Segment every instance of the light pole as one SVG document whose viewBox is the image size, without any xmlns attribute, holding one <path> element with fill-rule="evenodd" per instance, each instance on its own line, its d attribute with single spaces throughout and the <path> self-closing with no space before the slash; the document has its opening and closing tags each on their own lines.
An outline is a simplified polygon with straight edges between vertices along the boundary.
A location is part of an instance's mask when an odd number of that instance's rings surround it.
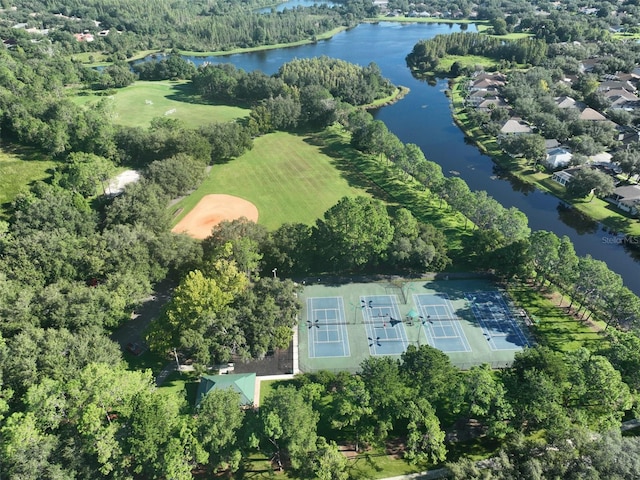
<svg viewBox="0 0 640 480">
<path fill-rule="evenodd" d="M 277 268 L 275 268 L 272 270 L 273 276 L 274 279 L 277 278 Z"/>
</svg>

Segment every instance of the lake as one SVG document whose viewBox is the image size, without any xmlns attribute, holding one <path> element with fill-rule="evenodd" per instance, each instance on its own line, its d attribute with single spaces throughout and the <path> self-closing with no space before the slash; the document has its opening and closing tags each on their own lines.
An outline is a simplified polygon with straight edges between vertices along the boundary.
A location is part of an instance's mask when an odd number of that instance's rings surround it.
<svg viewBox="0 0 640 480">
<path fill-rule="evenodd" d="M 418 40 L 441 34 L 461 31 L 465 26 L 450 24 L 403 24 L 391 22 L 381 22 L 374 24 L 363 24 L 339 34 L 328 40 L 302 46 L 219 57 L 187 57 L 196 64 L 229 62 L 247 71 L 260 70 L 268 74 L 274 74 L 282 64 L 297 58 L 324 56 L 339 58 L 363 66 L 375 61 L 385 76 L 395 84 L 409 87 L 411 91 L 403 100 L 375 112 L 375 117 L 385 122 L 389 129 L 404 142 L 419 144 L 428 159 L 441 165 L 446 175 L 460 175 L 473 190 L 485 190 L 507 208 L 515 206 L 528 216 L 531 228 L 535 230 L 543 229 L 570 237 L 579 255 L 589 254 L 597 259 L 606 261 L 611 269 L 621 275 L 629 288 L 640 296 L 639 254 L 630 251 L 617 234 L 607 232 L 596 223 L 584 218 L 555 197 L 541 192 L 497 172 L 491 159 L 480 153 L 476 147 L 467 143 L 460 129 L 453 123 L 448 99 L 444 92 L 447 87 L 446 80 L 440 80 L 433 86 L 414 78 L 406 66 L 404 59 Z M 468 31 L 475 31 L 474 25 L 468 25 Z"/>
</svg>

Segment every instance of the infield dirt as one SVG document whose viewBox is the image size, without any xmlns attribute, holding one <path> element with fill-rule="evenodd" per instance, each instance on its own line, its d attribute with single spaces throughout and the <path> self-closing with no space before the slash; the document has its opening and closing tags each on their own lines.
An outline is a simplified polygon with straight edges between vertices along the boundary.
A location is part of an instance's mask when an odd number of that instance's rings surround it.
<svg viewBox="0 0 640 480">
<path fill-rule="evenodd" d="M 244 217 L 252 221 L 257 222 L 259 216 L 257 207 L 252 203 L 239 197 L 222 194 L 211 194 L 203 197 L 198 203 L 172 230 L 175 233 L 186 233 L 194 238 L 203 239 L 209 236 L 213 227 L 221 222 L 225 220 L 232 220 Z"/>
</svg>

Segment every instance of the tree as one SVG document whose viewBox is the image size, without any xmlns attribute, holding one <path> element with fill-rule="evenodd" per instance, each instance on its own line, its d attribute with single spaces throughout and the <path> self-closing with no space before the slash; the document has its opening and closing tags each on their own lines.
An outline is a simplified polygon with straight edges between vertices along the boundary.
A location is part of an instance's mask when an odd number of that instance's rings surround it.
<svg viewBox="0 0 640 480">
<path fill-rule="evenodd" d="M 493 372 L 488 364 L 473 366 L 463 377 L 464 389 L 464 400 L 463 404 L 467 415 L 471 418 L 478 419 L 486 424 L 488 436 L 495 438 L 502 438 L 511 431 L 510 422 L 514 415 L 512 408 L 506 397 L 506 391 L 499 377 Z"/>
<path fill-rule="evenodd" d="M 287 348 L 291 342 L 293 334 L 293 329 L 297 322 L 300 306 L 297 296 L 299 289 L 290 279 L 282 280 L 266 276 L 255 283 L 252 289 L 248 289 L 243 295 L 239 296 L 234 304 L 236 308 L 235 314 L 236 322 L 243 333 L 246 344 L 252 357 L 257 358 L 263 358 L 268 352 Z"/>
<path fill-rule="evenodd" d="M 536 134 L 532 134 L 530 135 L 516 135 L 505 138 L 500 144 L 503 149 L 514 156 L 522 156 L 535 165 L 546 158 L 546 151 L 544 137 Z"/>
<path fill-rule="evenodd" d="M 318 246 L 322 263 L 342 271 L 361 268 L 367 264 L 374 264 L 379 260 L 382 253 L 386 251 L 393 237 L 393 228 L 383 202 L 367 197 L 344 197 L 324 214 L 324 218 L 317 221 L 313 231 L 313 235 Z"/>
<path fill-rule="evenodd" d="M 240 269 L 244 272 L 248 279 L 259 270 L 261 258 L 260 248 L 267 238 L 267 230 L 262 226 L 243 217 L 232 221 L 223 221 L 212 229 L 211 236 L 206 238 L 203 242 L 204 257 L 206 262 L 212 263 L 219 259 L 234 261 Z"/>
<path fill-rule="evenodd" d="M 295 470 L 299 469 L 304 465 L 310 454 L 316 450 L 317 429 L 318 415 L 295 387 L 291 386 L 280 386 L 265 398 L 260 410 L 260 415 L 264 436 L 270 444 L 273 452 L 272 460 L 281 468 L 288 461 Z"/>
<path fill-rule="evenodd" d="M 128 466 L 128 461 L 124 451 L 124 444 L 120 442 L 126 427 L 126 419 L 130 418 L 133 404 L 132 400 L 137 395 L 153 389 L 154 381 L 150 371 L 139 372 L 126 371 L 123 365 L 112 367 L 102 364 L 90 364 L 65 385 L 67 408 L 70 425 L 79 441 L 81 451 L 93 460 L 96 470 L 103 475 L 123 475 Z"/>
<path fill-rule="evenodd" d="M 627 332 L 616 330 L 609 331 L 610 342 L 602 353 L 610 362 L 615 369 L 620 372 L 621 378 L 629 387 L 631 390 L 636 391 L 640 390 L 640 338 L 632 332 Z"/>
<path fill-rule="evenodd" d="M 300 94 L 300 98 L 301 118 L 308 124 L 312 126 L 321 128 L 333 124 L 337 119 L 338 102 L 329 91 L 329 90 L 318 84 L 312 84 L 301 87 Z"/>
<path fill-rule="evenodd" d="M 249 129 L 236 122 L 229 122 L 227 123 L 213 123 L 206 126 L 200 127 L 199 132 L 209 141 L 211 148 L 211 154 L 210 163 L 215 164 L 226 161 L 239 156 L 246 151 L 252 149 L 253 143 Z"/>
<path fill-rule="evenodd" d="M 310 240 L 312 231 L 310 226 L 299 223 L 297 224 L 283 224 L 276 230 L 271 232 L 262 249 L 263 253 L 263 264 L 267 272 L 273 268 L 278 268 L 278 274 L 285 276 L 290 276 L 295 273 L 299 274 L 308 272 L 311 261 L 307 252 L 311 251 Z"/>
<path fill-rule="evenodd" d="M 554 273 L 554 281 L 561 286 L 563 292 L 566 292 L 571 286 L 574 280 L 577 276 L 577 268 L 579 260 L 572 242 L 565 234 L 560 239 L 560 244 L 558 248 L 558 255 L 559 263 L 557 269 Z M 560 304 L 562 304 L 563 298 L 561 298 Z"/>
<path fill-rule="evenodd" d="M 394 427 L 394 423 L 401 417 L 404 406 L 411 396 L 410 390 L 404 382 L 399 369 L 398 361 L 388 357 L 369 357 L 362 362 L 360 375 L 369 395 L 375 423 L 375 439 L 382 441 Z"/>
<path fill-rule="evenodd" d="M 377 120 L 373 120 L 352 131 L 351 145 L 355 148 L 366 153 L 377 154 L 381 154 L 384 150 L 385 142 L 389 134 L 389 132 L 384 122 Z"/>
<path fill-rule="evenodd" d="M 534 431 L 541 428 L 545 428 L 555 431 L 560 431 L 567 428 L 570 423 L 567 410 L 563 405 L 563 395 L 569 373 L 562 354 L 552 351 L 545 347 L 535 347 L 516 354 L 511 370 L 505 371 L 504 382 L 507 393 L 507 398 L 515 411 L 514 426 L 527 431 Z"/>
<path fill-rule="evenodd" d="M 184 480 L 191 478 L 191 470 L 194 460 L 193 456 L 189 453 L 191 445 L 185 444 L 190 435 L 184 438 L 189 428 L 186 424 L 191 421 L 180 417 L 181 402 L 178 396 L 166 395 L 159 392 L 148 390 L 144 390 L 137 393 L 131 400 L 131 409 L 128 424 L 128 432 L 125 443 L 125 449 L 131 457 L 131 467 L 134 473 L 150 477 L 162 475 L 173 474 L 172 478 Z M 166 462 L 169 457 L 172 461 Z"/>
<path fill-rule="evenodd" d="M 113 200 L 113 203 L 106 208 L 106 225 L 125 224 L 135 225 L 139 224 L 144 225 L 150 230 L 156 233 L 168 231 L 171 221 L 170 213 L 167 207 L 168 199 L 161 190 L 159 186 L 144 181 L 140 181 L 127 186 L 124 192 Z"/>
<path fill-rule="evenodd" d="M 54 435 L 44 433 L 38 429 L 35 414 L 16 412 L 7 419 L 0 431 L 0 473 L 7 478 L 31 479 L 36 480 L 47 476 L 55 471 L 50 459 L 56 446 L 57 440 Z"/>
<path fill-rule="evenodd" d="M 167 159 L 155 161 L 148 165 L 145 173 L 145 177 L 160 188 L 163 193 L 170 198 L 176 198 L 182 195 L 186 195 L 188 192 L 197 188 L 205 177 L 205 164 L 201 161 L 193 158 L 186 154 L 179 154 L 175 156 Z"/>
<path fill-rule="evenodd" d="M 77 192 L 86 198 L 96 196 L 97 184 L 101 185 L 103 194 L 106 193 L 106 183 L 115 171 L 115 165 L 110 161 L 103 157 L 97 155 L 84 153 L 72 153 L 69 157 L 67 162 L 63 167 L 60 175 L 58 178 L 58 184 L 65 189 Z"/>
<path fill-rule="evenodd" d="M 371 397 L 362 378 L 358 376 L 351 376 L 334 395 L 334 411 L 332 415 L 332 426 L 344 432 L 350 440 L 354 441 L 355 445 L 355 450 L 358 451 L 361 442 L 367 442 L 371 441 L 373 434 L 369 427 L 371 418 L 370 417 L 373 412 L 371 405 Z"/>
<path fill-rule="evenodd" d="M 245 414 L 243 410 L 239 408 L 239 394 L 231 389 L 225 390 L 213 389 L 199 402 L 195 425 L 195 435 L 208 456 L 208 462 L 214 473 L 220 470 L 236 471 L 239 466 L 240 452 L 237 438 L 239 429 L 242 425 Z"/>
<path fill-rule="evenodd" d="M 446 177 L 441 192 L 441 199 L 446 199 L 453 210 L 462 211 L 469 205 L 471 193 L 466 182 L 458 177 Z"/>
<path fill-rule="evenodd" d="M 459 387 L 460 383 L 459 371 L 453 366 L 448 356 L 441 351 L 425 344 L 419 348 L 409 344 L 407 349 L 401 356 L 399 371 L 405 383 L 416 391 L 420 397 L 425 398 L 435 409 L 441 419 L 449 412 L 455 411 L 458 407 L 455 398 L 459 396 L 456 391 Z"/>
<path fill-rule="evenodd" d="M 622 171 L 627 174 L 629 180 L 634 175 L 640 174 L 640 151 L 633 149 L 626 149 L 622 150 L 617 150 L 612 157 L 612 161 L 618 164 Z"/>
<path fill-rule="evenodd" d="M 348 469 L 348 460 L 338 448 L 335 442 L 327 443 L 322 436 L 318 440 L 317 450 L 311 454 L 309 469 L 310 473 L 309 478 L 313 478 L 319 480 L 348 480 L 350 477 Z"/>
<path fill-rule="evenodd" d="M 614 187 L 614 181 L 609 175 L 598 170 L 594 170 L 589 168 L 582 168 L 573 174 L 573 177 L 566 187 L 568 194 L 575 198 L 583 198 L 590 194 L 592 195 L 590 201 L 597 195 L 599 197 L 604 197 L 613 193 Z"/>
<path fill-rule="evenodd" d="M 595 355 L 584 348 L 565 354 L 569 372 L 569 379 L 570 385 L 567 389 L 564 402 L 575 421 L 580 422 L 583 426 L 601 432 L 620 427 L 620 423 L 625 413 L 632 405 L 632 398 L 628 387 L 622 380 L 620 374 L 604 356 Z"/>
<path fill-rule="evenodd" d="M 640 320 L 640 298 L 625 286 L 619 285 L 615 285 L 601 293 L 603 309 L 610 315 L 605 320 L 606 325 L 605 331 L 612 325 L 618 327 L 629 328 L 632 326 L 637 325 Z"/>
<path fill-rule="evenodd" d="M 405 451 L 405 458 L 411 463 L 415 463 L 426 461 L 437 463 L 444 461 L 446 457 L 446 448 L 444 444 L 445 434 L 440 427 L 440 423 L 434 409 L 426 399 L 419 396 L 409 402 L 405 411 L 405 415 L 409 420 L 408 424 L 407 447 Z"/>
<path fill-rule="evenodd" d="M 201 271 L 196 270 L 189 273 L 175 290 L 172 299 L 167 305 L 160 319 L 152 324 L 148 336 L 148 341 L 152 349 L 160 353 L 164 353 L 173 348 L 184 348 L 188 354 L 192 354 L 198 362 L 207 365 L 215 354 L 215 350 L 226 344 L 225 338 L 232 326 L 232 322 L 227 315 L 223 315 L 224 311 L 234 298 L 232 294 L 222 290 L 220 283 L 215 279 L 205 277 Z M 216 333 L 214 337 L 207 335 L 212 333 L 212 328 Z"/>
<path fill-rule="evenodd" d="M 530 237 L 530 249 L 532 261 L 537 274 L 540 278 L 540 285 L 543 285 L 549 275 L 556 271 L 560 260 L 559 255 L 560 239 L 552 232 L 541 230 L 532 233 Z"/>
</svg>

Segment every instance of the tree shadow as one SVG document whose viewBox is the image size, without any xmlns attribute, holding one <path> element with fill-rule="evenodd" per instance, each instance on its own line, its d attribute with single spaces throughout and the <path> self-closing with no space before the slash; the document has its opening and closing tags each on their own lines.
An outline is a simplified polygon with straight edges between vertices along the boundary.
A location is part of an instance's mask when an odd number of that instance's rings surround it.
<svg viewBox="0 0 640 480">
<path fill-rule="evenodd" d="M 599 225 L 597 222 L 586 216 L 571 206 L 563 202 L 559 202 L 557 208 L 559 220 L 576 231 L 580 235 L 596 233 L 599 229 Z"/>
</svg>

